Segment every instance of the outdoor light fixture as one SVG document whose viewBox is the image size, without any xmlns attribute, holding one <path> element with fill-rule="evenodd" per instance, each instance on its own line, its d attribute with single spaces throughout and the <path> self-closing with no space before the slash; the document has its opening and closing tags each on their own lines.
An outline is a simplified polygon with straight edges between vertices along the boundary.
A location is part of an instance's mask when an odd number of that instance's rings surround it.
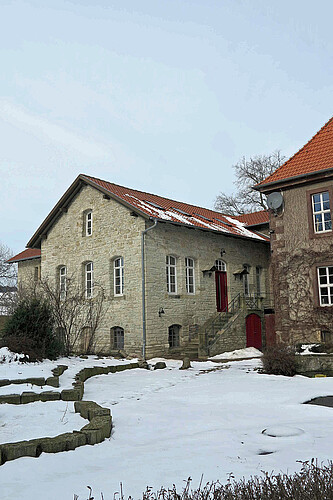
<svg viewBox="0 0 333 500">
<path fill-rule="evenodd" d="M 220 252 L 221 257 L 224 257 L 222 256 L 226 253 L 225 249 L 222 248 Z"/>
<path fill-rule="evenodd" d="M 160 306 L 158 313 L 160 318 L 162 315 L 163 314 L 165 314 L 164 309 L 161 307 Z"/>
</svg>

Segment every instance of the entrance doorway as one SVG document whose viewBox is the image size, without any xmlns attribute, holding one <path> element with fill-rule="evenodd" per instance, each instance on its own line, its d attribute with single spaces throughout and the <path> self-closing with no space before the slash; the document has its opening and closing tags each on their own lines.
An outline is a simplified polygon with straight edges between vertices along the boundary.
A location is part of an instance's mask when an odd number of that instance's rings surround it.
<svg viewBox="0 0 333 500">
<path fill-rule="evenodd" d="M 227 283 L 227 273 L 224 271 L 215 271 L 216 294 L 216 298 L 217 310 L 219 312 L 225 311 L 225 313 L 228 309 Z"/>
<path fill-rule="evenodd" d="M 246 317 L 246 347 L 254 347 L 258 349 L 262 349 L 261 326 L 261 321 L 260 317 L 256 314 L 251 314 Z"/>
</svg>

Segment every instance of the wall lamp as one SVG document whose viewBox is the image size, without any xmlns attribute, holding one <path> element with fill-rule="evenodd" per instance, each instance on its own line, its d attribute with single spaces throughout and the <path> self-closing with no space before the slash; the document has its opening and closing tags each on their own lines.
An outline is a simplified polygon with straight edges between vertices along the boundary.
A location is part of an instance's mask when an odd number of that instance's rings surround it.
<svg viewBox="0 0 333 500">
<path fill-rule="evenodd" d="M 220 252 L 221 257 L 224 257 L 222 256 L 226 253 L 225 249 L 222 248 Z"/>
<path fill-rule="evenodd" d="M 165 314 L 164 309 L 161 307 L 160 306 L 158 313 L 160 318 L 162 315 L 163 314 Z"/>
</svg>

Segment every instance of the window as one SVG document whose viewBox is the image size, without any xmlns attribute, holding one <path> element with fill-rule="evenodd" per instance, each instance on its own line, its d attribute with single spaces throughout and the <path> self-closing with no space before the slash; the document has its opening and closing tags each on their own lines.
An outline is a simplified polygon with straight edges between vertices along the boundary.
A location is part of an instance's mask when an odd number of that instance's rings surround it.
<svg viewBox="0 0 333 500">
<path fill-rule="evenodd" d="M 195 286 L 194 265 L 194 260 L 191 258 L 185 258 L 185 262 L 186 282 L 186 292 L 189 294 L 194 294 L 195 292 Z"/>
<path fill-rule="evenodd" d="M 59 286 L 60 300 L 64 300 L 66 297 L 66 266 L 63 266 L 59 268 Z"/>
<path fill-rule="evenodd" d="M 40 266 L 36 266 L 34 269 L 34 281 L 37 282 L 40 280 Z"/>
<path fill-rule="evenodd" d="M 124 329 L 121 327 L 117 326 L 112 328 L 111 329 L 111 344 L 113 349 L 124 349 Z"/>
<path fill-rule="evenodd" d="M 262 269 L 260 266 L 256 266 L 256 294 L 259 298 L 261 295 L 261 273 Z"/>
<path fill-rule="evenodd" d="M 319 292 L 320 306 L 328 306 L 333 305 L 333 266 L 328 266 L 322 267 L 317 268 L 318 276 L 318 284 Z"/>
<path fill-rule="evenodd" d="M 219 259 L 215 261 L 215 266 L 217 271 L 220 271 L 225 272 L 226 270 L 226 263 L 221 259 Z"/>
<path fill-rule="evenodd" d="M 246 264 L 243 265 L 245 271 L 246 271 L 243 275 L 244 296 L 249 296 L 250 293 L 249 288 L 249 270 L 250 266 Z"/>
<path fill-rule="evenodd" d="M 93 262 L 88 262 L 85 266 L 85 286 L 86 298 L 92 298 L 93 294 L 93 288 L 94 284 L 93 281 Z"/>
<path fill-rule="evenodd" d="M 172 294 L 176 294 L 177 293 L 176 272 L 176 258 L 173 256 L 166 256 L 166 273 L 167 289 L 168 293 Z"/>
<path fill-rule="evenodd" d="M 114 260 L 114 295 L 120 296 L 123 295 L 124 287 L 124 270 L 123 257 L 119 257 Z"/>
<path fill-rule="evenodd" d="M 86 236 L 91 236 L 92 234 L 92 222 L 93 224 L 92 211 L 90 210 L 85 213 L 85 232 Z"/>
<path fill-rule="evenodd" d="M 170 348 L 179 347 L 180 343 L 180 333 L 181 325 L 173 324 L 175 325 L 171 325 L 168 329 L 168 338 L 169 346 Z"/>
<path fill-rule="evenodd" d="M 331 343 L 332 338 L 331 333 L 331 331 L 326 329 L 327 330 L 321 330 L 321 342 L 326 343 Z"/>
<path fill-rule="evenodd" d="M 314 229 L 314 233 L 322 233 L 332 231 L 332 226 L 330 206 L 329 193 L 330 192 L 326 191 L 325 192 L 313 194 L 311 198 L 312 198 L 312 209 Z"/>
</svg>

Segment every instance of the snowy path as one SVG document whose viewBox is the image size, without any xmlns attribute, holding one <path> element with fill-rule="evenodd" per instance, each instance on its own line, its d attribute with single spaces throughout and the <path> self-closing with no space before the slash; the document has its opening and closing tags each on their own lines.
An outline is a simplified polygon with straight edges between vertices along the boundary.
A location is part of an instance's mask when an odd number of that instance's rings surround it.
<svg viewBox="0 0 333 500">
<path fill-rule="evenodd" d="M 0 477 L 2 500 L 15 498 L 41 500 L 72 499 L 75 492 L 80 500 L 87 499 L 87 485 L 92 486 L 96 499 L 102 490 L 106 499 L 112 499 L 114 492 L 119 490 L 119 481 L 123 482 L 125 494 L 139 498 L 147 485 L 158 488 L 162 485 L 169 486 L 175 481 L 179 487 L 191 475 L 196 486 L 204 473 L 204 481 L 216 479 L 224 480 L 231 471 L 238 477 L 259 474 L 261 470 L 292 471 L 300 469 L 298 461 L 316 457 L 320 460 L 332 459 L 333 429 L 333 409 L 300 403 L 317 396 L 333 394 L 333 378 L 310 379 L 299 376 L 291 378 L 261 375 L 252 370 L 261 363 L 258 359 L 229 363 L 229 368 L 211 362 L 192 363 L 193 369 L 179 372 L 180 362 L 167 360 L 168 370 L 149 371 L 137 369 L 93 378 L 86 382 L 84 399 L 92 399 L 103 406 L 111 407 L 114 427 L 111 439 L 93 447 L 87 446 L 74 451 L 53 455 L 42 455 L 38 459 L 24 458 L 4 464 L 0 469 Z M 295 436 L 274 438 L 261 433 L 268 427 L 303 429 L 303 433 Z M 264 452 L 273 452 L 266 455 L 259 455 Z M 201 373 L 212 368 L 216 370 Z"/>
</svg>

